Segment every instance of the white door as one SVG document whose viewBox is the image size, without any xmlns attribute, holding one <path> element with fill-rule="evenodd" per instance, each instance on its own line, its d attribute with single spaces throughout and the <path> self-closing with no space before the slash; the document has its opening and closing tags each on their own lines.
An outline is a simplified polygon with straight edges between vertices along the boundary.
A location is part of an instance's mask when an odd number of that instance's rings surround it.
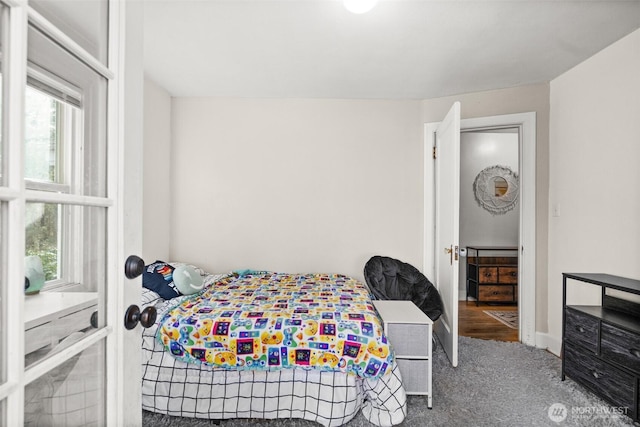
<svg viewBox="0 0 640 427">
<path fill-rule="evenodd" d="M 123 108 L 130 67 L 124 68 L 124 2 L 86 2 L 90 12 L 79 17 L 96 38 L 90 41 L 72 31 L 78 8 L 71 4 L 70 15 L 58 14 L 58 2 L 38 2 L 32 7 L 24 0 L 0 3 L 0 107 L 2 111 L 0 152 L 0 425 L 113 425 L 140 424 L 140 376 L 130 378 L 126 366 L 139 366 L 140 350 L 139 329 L 127 332 L 123 329 L 124 307 L 139 300 L 139 281 L 124 278 L 124 263 L 129 251 L 141 248 L 140 210 L 136 205 L 142 191 L 134 170 L 125 175 L 125 163 L 141 164 L 140 138 L 129 138 L 132 126 Z"/>
<path fill-rule="evenodd" d="M 456 367 L 458 363 L 458 273 L 459 251 L 459 185 L 460 117 L 460 105 L 457 101 L 436 129 L 434 141 L 435 149 L 435 243 L 434 252 L 435 284 L 438 289 L 444 304 L 444 310 L 439 322 L 435 323 L 434 330 L 446 353 L 452 365 Z"/>
</svg>

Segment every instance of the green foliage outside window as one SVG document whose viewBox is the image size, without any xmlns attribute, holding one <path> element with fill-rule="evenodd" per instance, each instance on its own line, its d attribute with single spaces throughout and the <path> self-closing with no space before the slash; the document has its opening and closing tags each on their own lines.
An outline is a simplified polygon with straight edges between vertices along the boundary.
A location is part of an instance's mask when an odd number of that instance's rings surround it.
<svg viewBox="0 0 640 427">
<path fill-rule="evenodd" d="M 26 226 L 26 239 L 25 243 L 27 256 L 36 255 L 40 257 L 42 262 L 46 280 L 53 280 L 58 278 L 58 205 L 52 204 L 27 204 L 27 218 L 35 216 L 38 217 Z"/>
<path fill-rule="evenodd" d="M 59 137 L 59 120 L 60 102 L 32 88 L 28 88 L 26 94 L 25 139 L 25 177 L 36 181 L 53 183 L 58 182 L 59 176 L 58 147 Z M 59 205 L 54 204 L 28 203 L 26 207 L 26 232 L 25 251 L 27 256 L 35 255 L 41 258 L 45 275 L 47 281 L 59 278 L 58 263 L 60 254 L 59 227 Z"/>
</svg>

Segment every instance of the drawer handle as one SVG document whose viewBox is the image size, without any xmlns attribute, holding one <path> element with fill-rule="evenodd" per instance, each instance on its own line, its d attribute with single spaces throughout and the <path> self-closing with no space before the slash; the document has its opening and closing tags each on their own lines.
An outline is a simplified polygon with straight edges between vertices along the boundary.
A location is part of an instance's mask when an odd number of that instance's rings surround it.
<svg viewBox="0 0 640 427">
<path fill-rule="evenodd" d="M 578 332 L 583 333 L 587 332 L 586 331 L 582 326 L 576 326 L 575 328 Z"/>
<path fill-rule="evenodd" d="M 632 355 L 640 358 L 640 350 L 638 349 L 633 348 L 629 350 Z"/>
<path fill-rule="evenodd" d="M 596 371 L 593 371 L 592 374 L 593 377 L 597 379 L 600 379 L 603 375 L 600 373 Z"/>
</svg>

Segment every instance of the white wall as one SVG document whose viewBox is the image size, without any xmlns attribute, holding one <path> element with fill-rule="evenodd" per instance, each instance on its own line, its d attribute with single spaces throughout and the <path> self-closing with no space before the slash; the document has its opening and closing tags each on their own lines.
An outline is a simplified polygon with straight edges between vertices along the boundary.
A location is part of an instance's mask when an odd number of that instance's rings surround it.
<svg viewBox="0 0 640 427">
<path fill-rule="evenodd" d="M 171 258 L 191 262 L 215 272 L 247 268 L 296 272 L 319 271 L 344 273 L 362 279 L 363 264 L 373 255 L 391 256 L 422 268 L 423 202 L 423 147 L 421 105 L 418 101 L 300 100 L 175 98 L 172 105 L 172 174 L 173 214 L 171 231 Z"/>
<path fill-rule="evenodd" d="M 549 265 L 548 278 L 549 334 L 559 342 L 561 338 L 562 300 L 562 272 L 600 272 L 640 279 L 640 189 L 640 170 L 638 163 L 640 154 L 640 29 L 602 51 L 551 82 L 550 163 L 550 208 L 558 207 L 559 217 L 549 211 Z M 577 295 L 572 292 L 569 296 L 571 302 L 576 302 Z"/>
<path fill-rule="evenodd" d="M 636 31 L 548 84 L 543 84 L 453 96 L 416 102 L 408 101 L 269 100 L 174 99 L 172 115 L 173 130 L 171 190 L 175 216 L 171 220 L 171 259 L 190 260 L 216 272 L 237 268 L 265 268 L 292 271 L 340 271 L 360 277 L 363 263 L 374 253 L 395 256 L 422 268 L 422 123 L 440 121 L 454 101 L 461 101 L 463 119 L 531 111 L 537 113 L 536 228 L 537 261 L 536 308 L 536 331 L 546 332 L 559 343 L 561 332 L 561 272 L 566 271 L 600 271 L 640 278 L 639 192 L 633 187 L 640 179 L 637 164 L 640 147 L 640 31 Z M 285 206 L 295 206 L 302 210 L 276 214 Z M 155 215 L 145 201 L 145 222 Z M 551 216 L 551 205 L 558 206 L 560 217 Z M 161 188 L 157 180 L 161 173 L 152 178 L 152 187 Z"/>
<path fill-rule="evenodd" d="M 361 278 L 363 265 L 370 256 L 380 254 L 399 258 L 422 269 L 423 209 L 422 163 L 423 155 L 422 123 L 441 120 L 453 101 L 461 99 L 464 118 L 533 111 L 537 113 L 538 156 L 537 163 L 538 210 L 544 210 L 537 223 L 538 269 L 543 280 L 537 283 L 538 301 L 546 301 L 546 265 L 548 84 L 538 85 L 421 101 L 291 100 L 266 100 L 195 98 L 172 98 L 147 78 L 145 89 L 145 214 L 144 257 L 195 262 L 215 272 L 239 268 L 264 268 L 288 271 L 338 271 Z M 537 306 L 537 330 L 546 331 L 546 305 Z M 285 205 L 307 210 L 305 214 L 288 209 L 283 215 L 275 213 Z M 263 202 L 258 209 L 246 210 L 254 202 Z M 171 117 L 173 128 L 166 119 L 168 113 Z"/>
<path fill-rule="evenodd" d="M 171 211 L 172 206 L 171 183 L 172 170 L 171 147 L 171 98 L 167 91 L 148 78 L 144 79 L 144 139 L 143 172 L 144 176 L 143 205 L 143 229 L 142 258 L 149 264 L 157 259 L 169 261 L 170 249 Z"/>
<path fill-rule="evenodd" d="M 473 183 L 479 172 L 488 167 L 498 165 L 508 167 L 518 175 L 518 133 L 462 132 L 461 136 L 460 167 L 460 242 L 461 246 L 472 245 L 499 246 L 518 245 L 519 203 L 510 211 L 499 215 L 491 213 L 481 207 L 474 198 Z"/>
<path fill-rule="evenodd" d="M 476 201 L 473 189 L 473 184 L 479 172 L 488 167 L 498 165 L 508 167 L 517 174 L 519 173 L 518 157 L 519 139 L 517 132 L 462 132 L 460 138 L 460 246 L 465 247 L 470 245 L 483 246 L 519 246 L 519 203 L 511 210 L 503 214 L 493 214 L 480 206 Z M 459 269 L 459 299 L 463 301 L 466 297 L 466 258 L 461 258 Z M 486 253 L 487 256 L 501 255 L 501 253 Z"/>
<path fill-rule="evenodd" d="M 537 301 L 547 302 L 546 269 L 548 193 L 548 85 L 544 84 L 420 101 L 279 100 L 193 98 L 173 98 L 148 80 L 145 89 L 145 210 L 144 257 L 193 262 L 212 271 L 225 271 L 242 268 L 261 268 L 285 271 L 336 271 L 362 278 L 362 266 L 372 256 L 378 254 L 395 257 L 423 269 L 423 123 L 440 121 L 454 101 L 461 100 L 463 118 L 478 117 L 534 111 L 537 115 Z M 538 303 L 536 310 L 536 331 L 547 331 L 546 303 Z M 169 128 L 172 136 L 171 154 L 167 150 Z M 172 125 L 165 120 L 168 108 Z"/>
</svg>

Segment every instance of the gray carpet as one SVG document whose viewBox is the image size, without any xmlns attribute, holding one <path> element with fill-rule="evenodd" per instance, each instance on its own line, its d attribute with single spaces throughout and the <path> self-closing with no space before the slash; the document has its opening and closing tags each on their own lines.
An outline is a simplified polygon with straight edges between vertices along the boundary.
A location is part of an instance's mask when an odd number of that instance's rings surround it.
<svg viewBox="0 0 640 427">
<path fill-rule="evenodd" d="M 459 367 L 452 368 L 440 346 L 435 349 L 433 361 L 433 410 L 426 408 L 426 397 L 410 396 L 408 402 L 408 415 L 401 426 L 510 426 L 627 426 L 634 425 L 629 417 L 602 413 L 612 409 L 610 405 L 599 399 L 568 378 L 564 382 L 560 381 L 561 361 L 551 353 L 516 343 L 499 342 L 460 337 Z M 167 426 L 178 427 L 186 426 L 211 427 L 212 423 L 206 420 L 184 419 L 143 412 L 143 425 L 157 427 Z M 320 424 L 303 420 L 227 420 L 220 422 L 221 426 L 283 427 L 287 426 L 316 427 Z M 566 410 L 566 418 L 559 422 L 552 421 L 548 411 L 558 407 Z M 353 427 L 372 426 L 361 413 L 345 426 Z"/>
</svg>

